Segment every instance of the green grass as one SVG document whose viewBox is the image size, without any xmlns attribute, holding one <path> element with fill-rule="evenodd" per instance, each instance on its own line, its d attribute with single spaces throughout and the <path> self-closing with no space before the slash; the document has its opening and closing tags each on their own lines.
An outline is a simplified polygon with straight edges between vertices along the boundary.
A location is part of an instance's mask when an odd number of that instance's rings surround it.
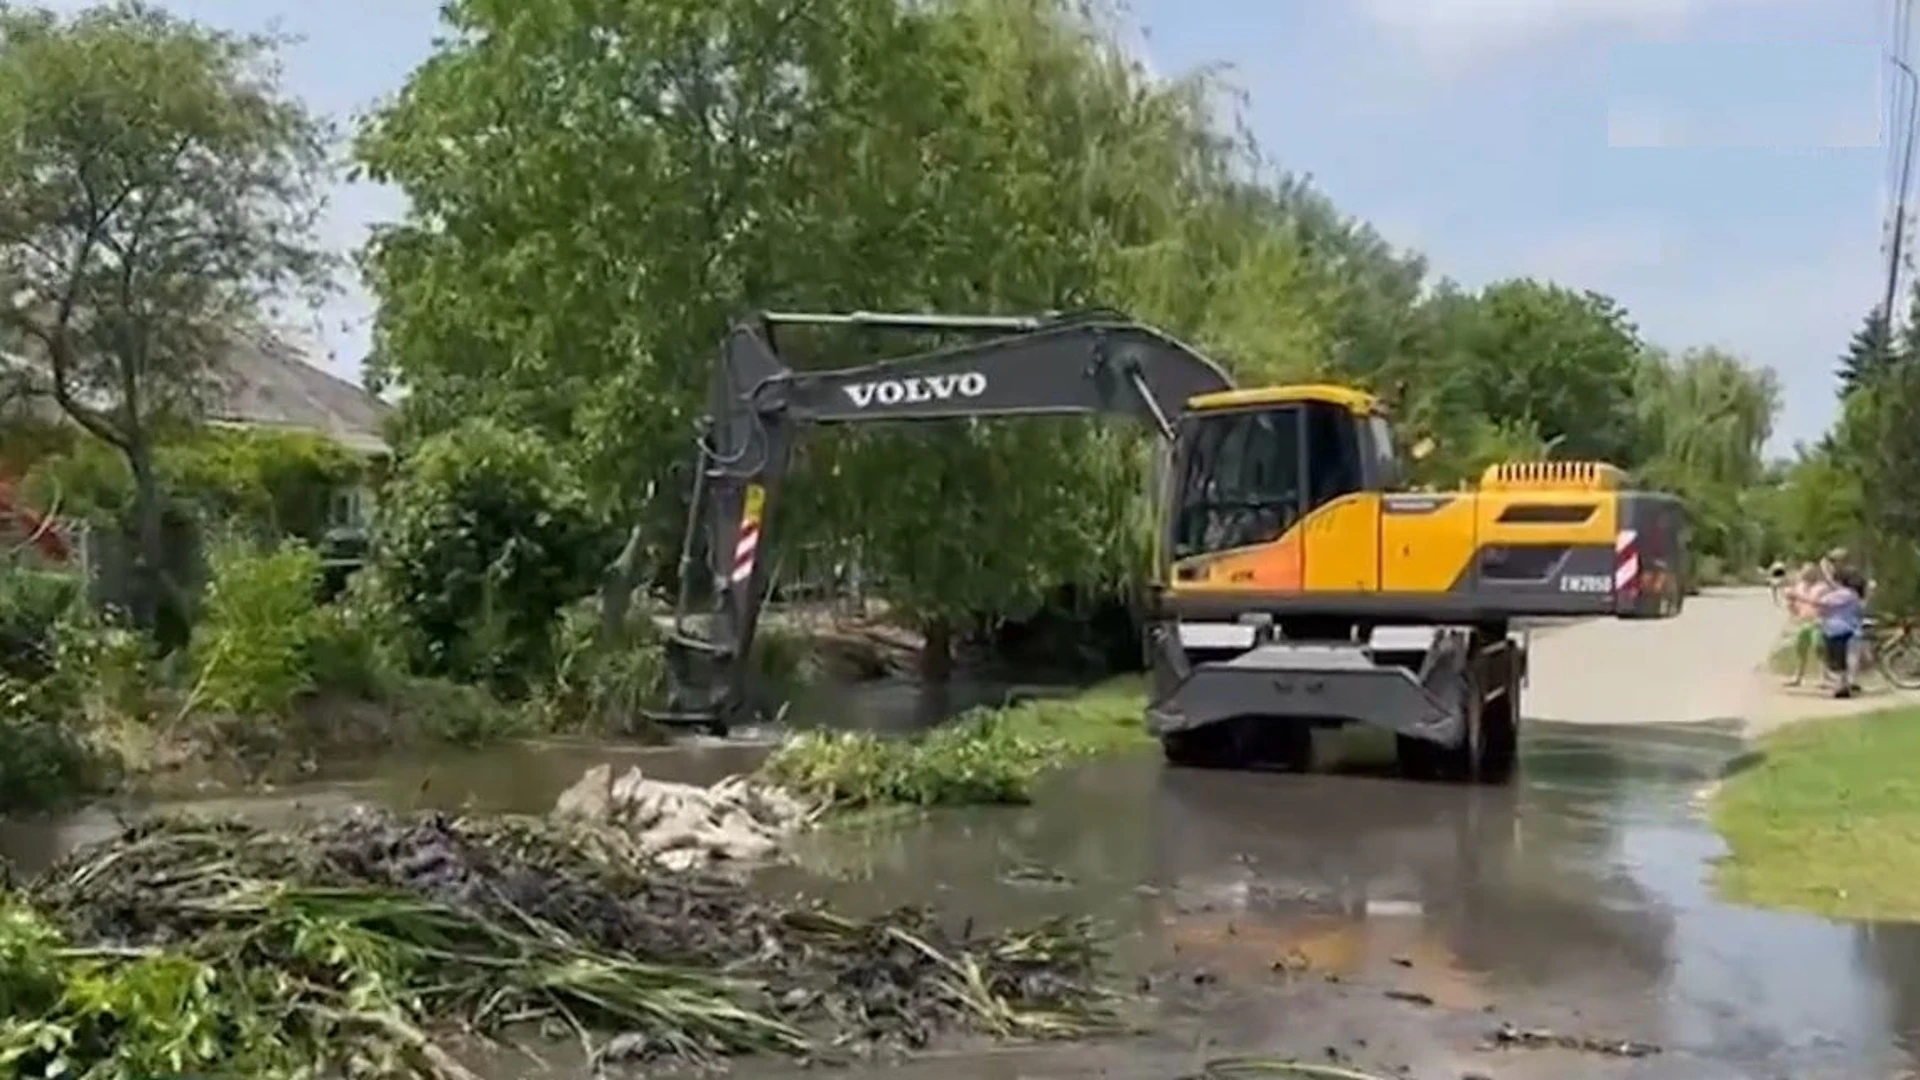
<svg viewBox="0 0 1920 1080">
<path fill-rule="evenodd" d="M 1851 918 L 1920 918 L 1920 734 L 1920 709 L 1904 708 L 1839 719 L 1803 722 L 1764 739 L 1764 761 L 1729 779 L 1715 796 L 1711 818 L 1731 850 L 1715 871 L 1722 893 L 1741 902 Z"/>
<path fill-rule="evenodd" d="M 1089 756 L 1134 750 L 1153 744 L 1143 723 L 1144 695 L 1138 678 L 1113 680 L 1071 697 L 1030 701 L 1004 708 L 975 710 L 916 739 L 884 738 L 865 733 L 809 733 L 787 742 L 769 758 L 763 770 L 774 783 L 863 819 L 889 808 L 1025 803 L 1041 777 L 1066 763 Z"/>
<path fill-rule="evenodd" d="M 1145 700 L 1144 680 L 1138 676 L 1123 676 L 1103 682 L 1077 695 L 1061 698 L 1033 700 L 996 711 L 1000 724 L 1033 737 L 1054 740 L 1072 754 L 1098 754 L 1134 750 L 1156 745 L 1144 726 Z"/>
</svg>

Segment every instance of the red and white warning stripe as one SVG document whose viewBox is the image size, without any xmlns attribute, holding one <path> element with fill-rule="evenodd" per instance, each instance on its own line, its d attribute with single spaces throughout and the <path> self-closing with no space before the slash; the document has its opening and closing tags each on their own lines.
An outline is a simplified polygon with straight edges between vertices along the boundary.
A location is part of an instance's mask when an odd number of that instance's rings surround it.
<svg viewBox="0 0 1920 1080">
<path fill-rule="evenodd" d="M 735 548 L 733 566 L 730 578 L 732 584 L 741 585 L 749 581 L 753 573 L 760 532 L 758 521 L 748 520 L 743 522 Z"/>
<path fill-rule="evenodd" d="M 1639 584 L 1640 566 L 1636 530 L 1622 530 L 1616 534 L 1615 547 L 1615 563 L 1614 586 L 1617 593 L 1626 593 L 1635 590 Z"/>
</svg>

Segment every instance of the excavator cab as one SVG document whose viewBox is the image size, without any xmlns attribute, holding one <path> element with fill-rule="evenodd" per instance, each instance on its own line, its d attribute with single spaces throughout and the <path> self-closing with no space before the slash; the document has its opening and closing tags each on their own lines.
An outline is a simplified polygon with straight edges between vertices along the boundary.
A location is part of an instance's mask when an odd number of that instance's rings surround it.
<svg viewBox="0 0 1920 1080">
<path fill-rule="evenodd" d="M 1356 623 L 1496 622 L 1527 615 L 1663 618 L 1677 614 L 1684 599 L 1678 586 L 1684 527 L 1683 508 L 1670 494 L 1625 491 L 1623 471 L 1598 462 L 1544 462 L 1494 465 L 1469 492 L 1406 491 L 1386 410 L 1374 396 L 1349 387 L 1315 384 L 1205 394 L 1188 401 L 1177 428 L 1163 542 L 1168 559 L 1164 597 L 1188 616 L 1231 618 L 1261 611 L 1279 618 L 1349 617 Z"/>
<path fill-rule="evenodd" d="M 1680 505 L 1669 495 L 1624 491 L 1621 470 L 1596 463 L 1523 463 L 1491 467 L 1475 491 L 1405 492 L 1385 409 L 1363 390 L 1320 384 L 1237 390 L 1221 367 L 1171 336 L 1110 311 L 1030 317 L 762 314 L 737 322 L 721 344 L 680 563 L 681 588 L 667 650 L 672 699 L 657 719 L 722 732 L 749 714 L 745 659 L 770 582 L 769 533 L 797 434 L 810 427 L 860 423 L 1100 414 L 1133 417 L 1164 439 L 1158 567 L 1146 616 L 1151 687 L 1146 721 L 1176 761 L 1196 761 L 1195 746 L 1258 721 L 1374 724 L 1392 729 L 1419 769 L 1498 780 L 1509 773 L 1525 649 L 1508 633 L 1511 620 L 1531 615 L 1665 617 L 1678 612 L 1678 592 L 1648 598 L 1644 584 L 1679 562 L 1684 543 Z M 777 334 L 795 324 L 940 334 L 956 343 L 870 365 L 796 372 L 781 359 Z M 1380 631 L 1411 631 L 1383 643 Z"/>
</svg>

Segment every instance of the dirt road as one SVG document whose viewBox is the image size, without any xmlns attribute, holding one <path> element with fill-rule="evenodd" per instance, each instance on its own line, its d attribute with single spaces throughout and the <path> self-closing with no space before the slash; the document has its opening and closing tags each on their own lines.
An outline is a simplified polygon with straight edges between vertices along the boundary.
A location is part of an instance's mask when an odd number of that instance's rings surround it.
<svg viewBox="0 0 1920 1080">
<path fill-rule="evenodd" d="M 1711 590 L 1689 599 L 1680 617 L 1661 621 L 1593 620 L 1546 630 L 1536 634 L 1526 709 L 1529 719 L 1588 724 L 1656 723 L 1743 720 L 1766 711 L 1773 686 L 1761 670 L 1785 625 L 1785 615 L 1764 589 Z"/>
</svg>

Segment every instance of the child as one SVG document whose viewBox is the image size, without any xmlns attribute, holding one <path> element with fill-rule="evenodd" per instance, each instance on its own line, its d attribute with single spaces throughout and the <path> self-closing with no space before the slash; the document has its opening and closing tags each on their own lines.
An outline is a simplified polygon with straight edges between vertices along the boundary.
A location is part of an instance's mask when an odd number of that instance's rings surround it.
<svg viewBox="0 0 1920 1080">
<path fill-rule="evenodd" d="M 1793 645 L 1796 661 L 1795 673 L 1787 685 L 1798 686 L 1803 682 L 1806 668 L 1815 646 L 1821 639 L 1820 614 L 1820 601 L 1827 587 L 1826 580 L 1818 565 L 1806 562 L 1784 593 L 1791 614 L 1793 630 Z"/>
</svg>

